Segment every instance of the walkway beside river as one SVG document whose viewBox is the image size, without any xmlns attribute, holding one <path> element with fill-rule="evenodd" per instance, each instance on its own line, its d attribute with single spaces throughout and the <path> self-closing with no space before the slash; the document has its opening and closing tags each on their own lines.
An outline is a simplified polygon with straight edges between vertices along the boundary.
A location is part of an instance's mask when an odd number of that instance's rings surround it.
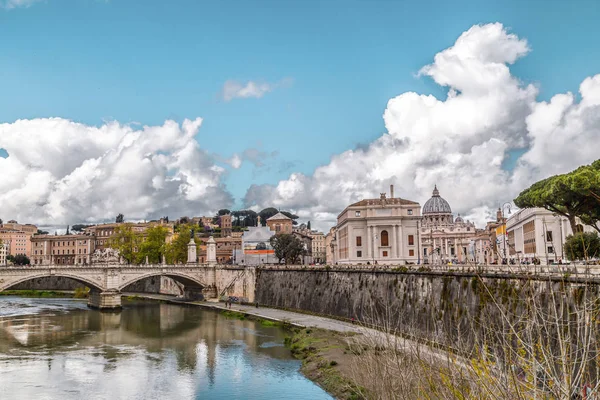
<svg viewBox="0 0 600 400">
<path fill-rule="evenodd" d="M 329 318 L 271 308 L 250 306 L 248 305 L 232 304 L 230 308 L 225 307 L 225 304 L 221 302 L 212 302 L 206 301 L 190 302 L 182 301 L 172 296 L 156 294 L 134 293 L 123 293 L 123 296 L 137 296 L 145 298 L 168 301 L 177 304 L 189 304 L 222 311 L 227 310 L 241 312 L 248 315 L 260 318 L 281 322 L 286 322 L 299 327 L 312 327 L 335 331 L 344 333 L 349 332 L 364 333 L 366 328 L 349 323 Z"/>
</svg>

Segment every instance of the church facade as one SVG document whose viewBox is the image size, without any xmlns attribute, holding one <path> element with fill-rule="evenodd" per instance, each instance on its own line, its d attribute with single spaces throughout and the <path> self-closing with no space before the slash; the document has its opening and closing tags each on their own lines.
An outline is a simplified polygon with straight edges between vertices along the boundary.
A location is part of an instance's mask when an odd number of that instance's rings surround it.
<svg viewBox="0 0 600 400">
<path fill-rule="evenodd" d="M 465 220 L 459 215 L 454 219 L 450 205 L 445 199 L 441 197 L 436 185 L 431 197 L 424 205 L 422 211 L 422 218 L 420 230 L 420 234 L 422 250 L 422 261 L 424 264 L 457 263 L 464 263 L 469 261 L 469 257 L 472 238 L 476 235 L 476 227 L 472 222 Z"/>
<path fill-rule="evenodd" d="M 420 206 L 418 202 L 393 197 L 393 186 L 390 186 L 390 198 L 383 192 L 379 199 L 365 199 L 350 205 L 339 214 L 332 247 L 334 253 L 332 261 L 339 264 L 379 264 L 390 265 L 417 264 L 420 250 L 418 226 L 420 218 Z"/>
</svg>

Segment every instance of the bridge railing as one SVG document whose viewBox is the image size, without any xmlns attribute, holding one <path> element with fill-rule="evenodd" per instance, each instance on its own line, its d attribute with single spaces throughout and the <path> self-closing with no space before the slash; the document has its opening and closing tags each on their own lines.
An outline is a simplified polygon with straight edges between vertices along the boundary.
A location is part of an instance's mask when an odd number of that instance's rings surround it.
<svg viewBox="0 0 600 400">
<path fill-rule="evenodd" d="M 600 279 L 600 265 L 570 264 L 542 265 L 512 265 L 496 264 L 492 265 L 458 264 L 392 265 L 387 265 L 379 264 L 375 265 L 369 264 L 339 264 L 337 265 L 267 265 L 259 266 L 260 269 L 269 270 L 319 270 L 380 272 L 402 272 L 406 273 L 415 272 L 482 274 L 539 276 L 560 277 L 595 278 Z"/>
</svg>

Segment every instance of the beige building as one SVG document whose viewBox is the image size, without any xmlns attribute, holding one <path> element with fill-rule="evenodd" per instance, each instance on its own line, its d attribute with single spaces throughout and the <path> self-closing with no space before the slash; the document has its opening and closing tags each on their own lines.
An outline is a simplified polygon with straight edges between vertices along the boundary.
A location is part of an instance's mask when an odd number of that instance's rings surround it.
<svg viewBox="0 0 600 400">
<path fill-rule="evenodd" d="M 291 234 L 293 231 L 293 223 L 292 219 L 279 212 L 265 221 L 270 230 L 275 232 L 275 234 Z"/>
<path fill-rule="evenodd" d="M 221 235 L 222 237 L 226 237 L 231 236 L 232 232 L 232 218 L 231 214 L 228 214 L 220 216 L 221 231 Z"/>
<path fill-rule="evenodd" d="M 37 226 L 30 224 L 20 224 L 16 221 L 12 220 L 5 223 L 0 226 L 5 229 L 17 231 L 24 232 L 30 236 L 30 237 L 36 234 L 38 230 Z"/>
<path fill-rule="evenodd" d="M 393 197 L 393 186 L 390 186 L 390 199 L 383 192 L 379 199 L 366 199 L 350 205 L 339 214 L 337 222 L 334 247 L 336 263 L 344 264 L 371 263 L 389 265 L 416 264 L 419 259 L 419 236 L 420 206 L 418 202 Z"/>
<path fill-rule="evenodd" d="M 153 222 L 146 222 L 142 223 L 114 223 L 95 225 L 84 229 L 84 234 L 95 236 L 95 250 L 102 250 L 109 247 L 111 237 L 116 234 L 116 230 L 118 226 L 127 224 L 131 225 L 133 232 L 144 234 L 147 229 L 153 226 L 160 225 L 168 229 L 167 242 L 168 243 L 172 240 L 174 232 L 174 227 L 172 223 L 160 222 L 159 223 Z"/>
<path fill-rule="evenodd" d="M 311 241 L 311 249 L 310 254 L 312 263 L 326 263 L 325 235 L 321 232 L 314 230 L 308 229 L 307 225 L 303 223 L 298 227 L 293 228 L 294 233 L 298 233 L 310 237 Z"/>
<path fill-rule="evenodd" d="M 9 254 L 15 256 L 18 254 L 24 254 L 28 257 L 32 256 L 31 255 L 31 235 L 28 233 L 2 227 L 0 230 L 0 241 L 4 242 L 9 244 Z"/>
<path fill-rule="evenodd" d="M 311 236 L 312 240 L 312 258 L 314 263 L 326 263 L 326 254 L 325 235 L 321 232 L 316 231 L 312 231 L 309 236 Z"/>
<path fill-rule="evenodd" d="M 422 219 L 420 231 L 422 254 L 422 263 L 429 264 L 452 263 L 465 263 L 469 261 L 469 249 L 471 242 L 471 238 L 476 235 L 476 228 L 473 223 L 460 217 L 460 213 L 455 219 L 452 213 L 451 208 L 448 202 L 440 196 L 437 186 L 435 186 L 431 197 L 424 205 L 422 209 Z"/>
<path fill-rule="evenodd" d="M 573 234 L 571 226 L 567 218 L 553 213 L 543 208 L 531 208 L 520 210 L 511 215 L 506 222 L 507 241 L 506 248 L 507 258 L 516 263 L 531 262 L 536 259 L 545 265 L 567 261 L 569 258 L 563 247 L 567 237 Z M 585 232 L 597 232 L 593 227 L 582 224 L 577 218 L 577 230 Z M 498 252 L 502 254 L 504 250 L 503 241 L 498 239 Z"/>
<path fill-rule="evenodd" d="M 36 235 L 31 240 L 32 247 L 31 264 L 36 265 L 82 265 L 91 263 L 91 256 L 95 250 L 95 240 L 94 236 L 87 234 L 81 234 L 79 235 Z"/>
</svg>

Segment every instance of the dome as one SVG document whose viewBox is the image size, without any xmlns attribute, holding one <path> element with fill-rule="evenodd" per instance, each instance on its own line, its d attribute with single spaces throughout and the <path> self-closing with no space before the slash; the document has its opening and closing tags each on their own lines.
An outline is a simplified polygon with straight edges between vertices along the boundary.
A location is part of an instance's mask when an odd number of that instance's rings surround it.
<svg viewBox="0 0 600 400">
<path fill-rule="evenodd" d="M 451 209 L 449 203 L 439 195 L 439 191 L 435 185 L 432 196 L 424 205 L 422 211 L 422 215 L 431 214 L 451 214 Z"/>
<path fill-rule="evenodd" d="M 456 219 L 455 218 L 455 223 L 463 223 L 464 221 L 462 217 L 461 217 L 459 213 Z"/>
</svg>

